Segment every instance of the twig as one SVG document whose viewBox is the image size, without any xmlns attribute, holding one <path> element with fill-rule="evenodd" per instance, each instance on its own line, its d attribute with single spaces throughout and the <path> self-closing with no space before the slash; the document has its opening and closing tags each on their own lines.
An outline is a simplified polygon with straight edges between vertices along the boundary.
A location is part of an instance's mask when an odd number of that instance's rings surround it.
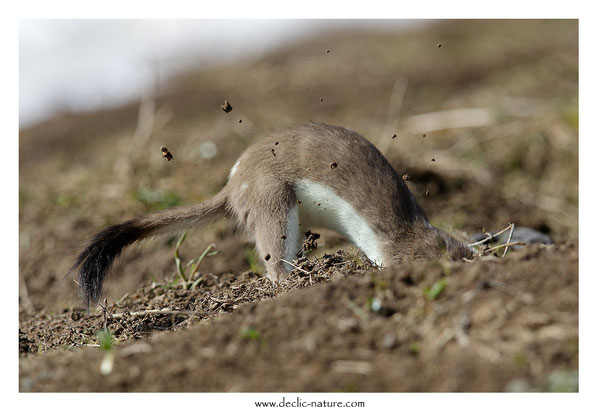
<svg viewBox="0 0 598 412">
<path fill-rule="evenodd" d="M 511 230 L 510 232 L 506 243 L 509 244 L 511 240 L 514 228 L 514 223 L 511 223 Z M 503 258 L 506 256 L 508 249 L 509 246 L 506 246 L 502 256 Z"/>
<path fill-rule="evenodd" d="M 284 262 L 290 265 L 296 269 L 305 273 L 309 275 L 310 273 L 311 275 L 311 271 L 309 271 L 309 272 L 295 265 L 294 264 L 283 259 L 280 259 L 280 261 Z"/>
<path fill-rule="evenodd" d="M 126 294 L 122 296 L 118 301 L 113 304 L 114 305 L 112 306 L 117 305 L 127 298 L 129 295 L 129 293 L 124 293 Z"/>
<path fill-rule="evenodd" d="M 517 245 L 525 245 L 525 242 L 518 241 L 518 242 L 507 243 L 495 246 L 486 250 L 486 252 L 490 252 L 494 250 L 498 249 L 502 247 L 507 247 Z"/>
<path fill-rule="evenodd" d="M 197 316 L 207 316 L 212 315 L 218 312 L 193 311 L 189 310 L 169 310 L 151 309 L 153 310 L 148 310 L 133 312 L 114 313 L 110 316 L 114 318 L 136 317 L 140 316 L 161 314 L 168 315 Z"/>
<path fill-rule="evenodd" d="M 489 234 L 487 234 L 487 237 L 479 241 L 469 244 L 467 245 L 470 247 L 485 243 L 486 242 L 492 239 L 510 229 L 513 225 L 514 224 L 509 224 L 508 226 L 493 235 Z"/>
<path fill-rule="evenodd" d="M 228 301 L 221 300 L 216 298 L 211 295 L 208 295 L 209 299 L 213 300 L 215 302 L 222 304 L 232 305 L 234 304 Z"/>
<path fill-rule="evenodd" d="M 104 330 L 107 331 L 107 311 L 108 313 L 107 306 L 107 298 L 105 298 L 103 304 L 102 303 L 98 303 L 102 310 L 104 321 Z"/>
</svg>

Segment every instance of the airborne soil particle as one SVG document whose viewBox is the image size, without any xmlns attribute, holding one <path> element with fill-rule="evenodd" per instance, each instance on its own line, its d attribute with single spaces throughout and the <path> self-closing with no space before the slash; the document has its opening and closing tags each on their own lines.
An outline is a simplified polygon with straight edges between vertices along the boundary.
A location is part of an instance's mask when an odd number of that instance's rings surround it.
<svg viewBox="0 0 598 412">
<path fill-rule="evenodd" d="M 231 104 L 226 100 L 225 100 L 223 105 L 221 105 L 221 107 L 225 113 L 228 113 L 233 110 L 233 108 Z"/>
<path fill-rule="evenodd" d="M 169 152 L 166 146 L 162 146 L 160 150 L 161 150 L 163 157 L 167 159 L 169 161 L 173 159 L 173 156 L 170 151 Z"/>
<path fill-rule="evenodd" d="M 320 237 L 320 234 L 316 233 L 312 233 L 311 231 L 307 231 L 305 234 L 306 238 L 303 243 L 303 251 L 305 252 L 313 250 L 316 250 L 318 246 L 317 241 Z"/>
</svg>

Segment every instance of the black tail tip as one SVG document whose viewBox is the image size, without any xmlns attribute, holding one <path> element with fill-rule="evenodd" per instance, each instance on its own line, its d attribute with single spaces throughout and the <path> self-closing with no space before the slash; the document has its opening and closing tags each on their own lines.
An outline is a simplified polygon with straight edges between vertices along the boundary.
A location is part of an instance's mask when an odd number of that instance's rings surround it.
<svg viewBox="0 0 598 412">
<path fill-rule="evenodd" d="M 135 223 L 135 221 L 130 221 L 109 227 L 98 233 L 93 237 L 91 241 L 79 256 L 70 271 L 72 271 L 78 268 L 79 295 L 88 308 L 90 303 L 96 303 L 100 300 L 102 293 L 102 286 L 105 278 L 112 264 L 124 248 L 134 242 L 141 237 L 144 232 Z"/>
</svg>

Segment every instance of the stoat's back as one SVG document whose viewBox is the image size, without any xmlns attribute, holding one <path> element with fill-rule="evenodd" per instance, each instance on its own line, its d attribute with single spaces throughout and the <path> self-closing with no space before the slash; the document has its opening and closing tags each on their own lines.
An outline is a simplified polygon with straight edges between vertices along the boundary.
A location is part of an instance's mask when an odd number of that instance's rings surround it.
<svg viewBox="0 0 598 412">
<path fill-rule="evenodd" d="M 384 232 L 390 228 L 394 230 L 408 222 L 425 217 L 424 212 L 419 206 L 403 181 L 377 148 L 363 137 L 349 129 L 323 124 L 312 123 L 307 125 L 273 134 L 255 143 L 240 157 L 236 171 L 241 178 L 237 184 L 260 185 L 260 180 L 265 181 L 273 178 L 284 181 L 293 186 L 301 182 L 310 181 L 328 188 L 349 203 L 366 218 L 372 217 L 371 223 L 375 230 Z"/>
</svg>

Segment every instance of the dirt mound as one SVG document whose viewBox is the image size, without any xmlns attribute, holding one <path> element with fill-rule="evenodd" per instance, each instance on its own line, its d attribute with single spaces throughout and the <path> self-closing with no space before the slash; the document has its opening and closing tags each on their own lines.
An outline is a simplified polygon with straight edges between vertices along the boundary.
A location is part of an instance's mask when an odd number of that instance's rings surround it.
<svg viewBox="0 0 598 412">
<path fill-rule="evenodd" d="M 196 293 L 166 291 L 156 295 L 157 287 L 146 288 L 110 308 L 120 313 L 135 312 L 160 296 L 160 307 L 194 311 L 199 307 L 220 315 L 209 321 L 184 321 L 189 317 L 173 315 L 145 315 L 135 324 L 133 317 L 125 318 L 125 327 L 117 320 L 109 320 L 109 330 L 121 328 L 119 342 L 135 337 L 127 332 L 140 326 L 154 330 L 185 326 L 186 332 L 153 334 L 151 338 L 138 343 L 113 345 L 114 359 L 113 370 L 107 376 L 101 375 L 100 366 L 107 352 L 98 347 L 72 352 L 59 351 L 21 360 L 20 389 L 28 391 L 438 391 L 569 390 L 577 390 L 578 355 L 577 350 L 578 259 L 576 245 L 528 247 L 512 253 L 505 259 L 487 258 L 475 263 L 457 263 L 425 262 L 379 270 L 352 268 L 354 273 L 348 275 L 346 259 L 339 268 L 314 266 L 312 279 L 327 280 L 313 286 L 306 274 L 290 291 L 285 289 L 272 300 L 268 291 L 244 304 L 236 296 L 225 295 L 211 301 L 209 297 L 219 287 L 213 284 Z M 257 292 L 264 283 L 250 275 L 244 279 L 225 278 L 219 281 L 234 295 L 243 285 Z M 64 315 L 63 322 L 76 331 L 81 321 L 73 312 Z M 52 324 L 41 319 L 28 325 L 29 330 L 51 328 Z M 90 327 L 90 319 L 95 319 L 95 330 L 102 327 L 101 316 L 83 315 Z M 343 255 L 337 255 L 336 261 L 341 264 Z"/>
<path fill-rule="evenodd" d="M 296 267 L 292 275 L 275 286 L 266 278 L 250 271 L 239 274 L 224 274 L 217 276 L 211 273 L 198 272 L 193 278 L 183 282 L 177 275 L 160 283 L 154 283 L 133 293 L 125 295 L 115 303 L 101 305 L 93 311 L 78 307 L 66 308 L 59 314 L 35 313 L 30 315 L 21 311 L 19 335 L 20 352 L 24 355 L 42 353 L 57 349 L 69 350 L 76 347 L 96 345 L 96 336 L 99 329 L 107 328 L 120 343 L 148 337 L 154 331 L 176 330 L 198 322 L 208 320 L 219 314 L 234 311 L 243 303 L 257 302 L 284 295 L 290 291 L 316 283 L 329 281 L 341 275 L 349 275 L 355 272 L 364 273 L 366 269 L 372 267 L 361 254 L 350 255 L 339 250 L 336 254 L 327 254 L 313 262 L 305 258 L 295 261 Z"/>
</svg>

